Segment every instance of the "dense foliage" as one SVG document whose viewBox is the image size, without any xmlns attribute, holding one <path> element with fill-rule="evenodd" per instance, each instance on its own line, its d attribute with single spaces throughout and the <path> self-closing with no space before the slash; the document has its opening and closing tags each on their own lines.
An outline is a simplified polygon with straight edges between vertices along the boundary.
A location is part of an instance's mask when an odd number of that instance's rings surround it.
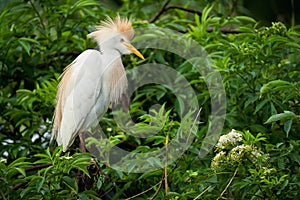
<svg viewBox="0 0 300 200">
<path fill-rule="evenodd" d="M 208 128 L 212 126 L 210 119 L 210 94 L 203 78 L 191 64 L 179 56 L 162 50 L 146 49 L 141 50 L 146 60 L 142 61 L 133 56 L 123 56 L 123 63 L 130 69 L 146 63 L 161 63 L 170 66 L 185 77 L 197 95 L 198 102 L 202 109 L 199 119 L 199 128 L 192 143 L 182 157 L 175 162 L 158 170 L 141 174 L 116 171 L 88 153 L 82 153 L 78 146 L 77 140 L 67 153 L 63 154 L 61 148 L 50 143 L 51 122 L 55 103 L 56 88 L 63 68 L 85 49 L 93 48 L 97 45 L 85 37 L 105 15 L 115 16 L 115 12 L 95 0 L 37 1 L 13 1 L 2 8 L 0 16 L 0 74 L 0 108 L 2 113 L 0 120 L 0 199 L 124 199 L 128 198 L 141 199 L 267 199 L 300 199 L 300 125 L 300 90 L 299 86 L 300 74 L 300 34 L 299 27 L 294 25 L 289 27 L 280 22 L 274 22 L 268 26 L 262 26 L 258 21 L 246 16 L 227 15 L 232 13 L 232 9 L 222 9 L 222 3 L 209 4 L 193 2 L 185 5 L 178 3 L 178 7 L 195 8 L 188 10 L 168 8 L 156 19 L 152 19 L 163 4 L 140 1 L 124 1 L 118 12 L 133 19 L 134 27 L 164 27 L 180 33 L 188 40 L 192 39 L 204 48 L 213 61 L 215 68 L 220 72 L 226 92 L 227 110 L 223 133 L 215 147 L 203 158 L 198 157 L 204 135 Z M 130 114 L 140 128 L 151 122 L 164 122 L 162 129 L 156 134 L 145 139 L 137 138 L 124 134 L 122 129 L 115 124 L 110 109 L 100 123 L 112 144 L 135 152 L 150 152 L 154 149 L 161 149 L 173 138 L 180 126 L 190 127 L 193 122 L 181 121 L 177 114 L 180 104 L 170 90 L 160 85 L 147 85 L 136 90 L 131 98 Z M 161 110 L 152 110 L 148 115 L 148 110 L 155 104 L 164 105 Z M 137 162 L 127 168 L 138 166 Z M 153 165 L 154 160 L 149 160 L 149 165 Z"/>
</svg>

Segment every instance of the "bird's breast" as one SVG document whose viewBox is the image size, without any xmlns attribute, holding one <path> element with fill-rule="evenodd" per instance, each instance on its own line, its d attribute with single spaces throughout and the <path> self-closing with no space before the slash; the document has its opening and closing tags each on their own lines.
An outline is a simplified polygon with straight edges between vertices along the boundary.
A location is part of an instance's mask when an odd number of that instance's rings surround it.
<svg viewBox="0 0 300 200">
<path fill-rule="evenodd" d="M 108 75 L 110 80 L 109 81 L 110 99 L 111 102 L 118 102 L 122 95 L 122 94 L 126 92 L 128 83 L 127 80 L 126 73 L 123 65 L 120 58 L 113 63 L 112 64 L 111 69 L 111 73 Z"/>
</svg>

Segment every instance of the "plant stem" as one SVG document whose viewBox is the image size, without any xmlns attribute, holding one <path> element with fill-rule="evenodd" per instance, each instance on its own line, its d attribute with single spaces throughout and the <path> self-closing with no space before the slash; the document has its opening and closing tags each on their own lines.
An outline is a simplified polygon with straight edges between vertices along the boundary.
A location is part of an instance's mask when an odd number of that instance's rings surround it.
<svg viewBox="0 0 300 200">
<path fill-rule="evenodd" d="M 227 190 L 231 184 L 233 180 L 237 173 L 238 168 L 237 167 L 233 175 L 228 183 L 225 188 L 217 199 L 218 200 L 222 197 Z"/>
</svg>

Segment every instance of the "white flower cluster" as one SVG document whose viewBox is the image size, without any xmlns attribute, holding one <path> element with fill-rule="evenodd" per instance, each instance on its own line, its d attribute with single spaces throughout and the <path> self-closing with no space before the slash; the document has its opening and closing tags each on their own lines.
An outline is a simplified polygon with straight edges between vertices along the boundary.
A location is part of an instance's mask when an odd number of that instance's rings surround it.
<svg viewBox="0 0 300 200">
<path fill-rule="evenodd" d="M 213 159 L 211 163 L 211 168 L 216 169 L 222 165 L 221 163 L 226 162 L 227 158 L 226 157 L 226 152 L 222 151 L 217 154 L 216 155 Z"/>
<path fill-rule="evenodd" d="M 216 146 L 216 151 L 220 151 L 215 155 L 211 163 L 211 168 L 216 171 L 225 169 L 230 169 L 233 167 L 235 167 L 245 161 L 247 162 L 256 163 L 259 157 L 263 155 L 263 152 L 259 151 L 256 146 L 245 144 L 238 145 L 238 143 L 242 141 L 243 139 L 241 134 L 237 132 L 233 129 L 232 131 L 225 135 L 221 136 Z M 264 159 L 265 162 L 268 159 Z"/>
<path fill-rule="evenodd" d="M 248 159 L 252 162 L 257 162 L 257 160 L 262 154 L 255 146 L 251 145 L 246 145 L 242 144 L 235 147 L 231 150 L 228 156 L 229 160 L 235 162 L 240 162 L 246 153 L 247 159 Z"/>
<path fill-rule="evenodd" d="M 217 149 L 222 149 L 220 150 L 228 149 L 228 148 L 233 146 L 237 144 L 237 143 L 242 141 L 242 139 L 243 139 L 241 134 L 236 131 L 237 130 L 232 129 L 228 134 L 224 135 L 222 135 L 219 139 L 219 140 L 216 146 Z"/>
</svg>

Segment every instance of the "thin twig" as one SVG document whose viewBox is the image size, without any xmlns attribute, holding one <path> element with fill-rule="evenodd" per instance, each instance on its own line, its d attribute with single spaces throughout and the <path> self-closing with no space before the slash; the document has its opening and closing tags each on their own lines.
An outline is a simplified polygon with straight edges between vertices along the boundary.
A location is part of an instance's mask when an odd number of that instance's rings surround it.
<svg viewBox="0 0 300 200">
<path fill-rule="evenodd" d="M 169 4 L 171 0 L 167 0 L 162 7 L 149 21 L 149 23 L 153 23 L 154 22 L 166 11 L 172 9 L 177 9 L 192 13 L 196 14 L 200 16 L 203 14 L 201 13 L 203 12 L 188 8 L 181 7 L 183 6 L 173 5 L 167 5 Z M 230 28 L 220 28 L 220 32 L 224 33 L 225 34 L 238 34 L 242 32 L 240 32 Z M 209 27 L 207 30 L 207 32 L 213 32 L 214 30 L 214 28 L 213 27 Z M 185 31 L 179 31 L 183 33 L 188 32 L 188 30 L 187 30 Z"/>
<path fill-rule="evenodd" d="M 192 131 L 194 127 L 195 126 L 197 121 L 198 121 L 199 116 L 202 110 L 202 106 L 197 113 L 196 117 L 192 125 L 192 127 L 191 127 L 186 141 L 186 145 L 187 145 L 191 134 L 192 134 Z"/>
<path fill-rule="evenodd" d="M 44 23 L 43 24 L 43 20 L 38 10 L 35 6 L 33 2 L 30 0 L 29 2 L 32 7 L 37 15 L 41 24 L 43 30 L 46 30 L 46 27 Z"/>
<path fill-rule="evenodd" d="M 161 180 L 158 188 L 155 192 L 154 195 L 148 200 L 153 200 L 156 196 L 160 189 L 162 184 L 162 182 Z M 163 181 L 164 176 L 162 179 Z"/>
<path fill-rule="evenodd" d="M 145 193 L 146 193 L 151 190 L 155 187 L 160 184 L 162 184 L 162 181 L 164 180 L 159 181 L 157 184 L 156 184 L 153 186 L 152 186 L 146 190 L 143 191 L 137 194 L 126 199 L 124 200 L 129 200 L 141 195 Z"/>
<path fill-rule="evenodd" d="M 166 6 L 170 3 L 171 0 L 166 0 L 166 1 L 162 7 L 149 21 L 149 23 L 152 23 L 158 19 L 160 15 L 162 15 L 165 10 Z"/>
<path fill-rule="evenodd" d="M 201 192 L 198 196 L 193 199 L 194 200 L 196 200 L 209 190 L 212 186 L 208 186 L 205 190 Z"/>
<path fill-rule="evenodd" d="M 217 199 L 218 200 L 222 197 L 227 190 L 231 184 L 233 180 L 237 173 L 238 168 L 237 167 L 233 175 L 228 183 L 225 188 Z"/>
<path fill-rule="evenodd" d="M 45 168 L 50 166 L 53 164 L 39 164 L 41 165 L 37 165 L 29 167 L 25 169 L 26 172 L 33 171 Z"/>
<path fill-rule="evenodd" d="M 114 189 L 115 185 L 115 183 L 113 186 L 103 193 L 100 197 L 100 198 L 104 197 Z"/>
<path fill-rule="evenodd" d="M 164 168 L 164 172 L 165 188 L 165 199 L 168 200 L 168 174 L 167 170 L 168 162 L 168 138 L 169 140 L 168 136 L 169 137 L 167 133 L 166 138 L 166 143 L 165 141 L 166 150 L 166 159 Z"/>
<path fill-rule="evenodd" d="M 7 196 L 9 192 L 16 190 L 17 190 L 22 187 L 26 185 L 28 183 L 26 182 L 21 182 L 23 183 L 19 183 L 15 185 L 10 189 L 8 189 L 10 190 L 6 192 L 3 197 L 1 197 L 0 196 L 0 200 L 3 200 L 1 199 L 6 197 L 4 196 Z"/>
<path fill-rule="evenodd" d="M 192 13 L 197 14 L 200 16 L 202 15 L 202 12 L 192 9 L 188 8 L 186 8 L 176 5 L 169 5 L 165 7 L 165 10 L 173 9 L 177 9 Z"/>
<path fill-rule="evenodd" d="M 188 8 L 185 8 L 181 6 L 175 5 L 168 5 L 170 2 L 170 0 L 167 0 L 162 7 L 149 21 L 149 23 L 153 23 L 154 22 L 166 11 L 172 9 L 177 9 L 192 13 L 197 14 L 200 16 L 202 15 L 202 12 L 192 9 Z"/>
<path fill-rule="evenodd" d="M 220 28 L 219 31 L 225 34 L 237 34 L 242 33 L 242 32 L 235 30 L 235 29 L 223 27 L 224 28 Z M 208 29 L 207 27 L 207 32 L 213 32 L 215 28 L 213 27 L 209 27 Z"/>
</svg>

